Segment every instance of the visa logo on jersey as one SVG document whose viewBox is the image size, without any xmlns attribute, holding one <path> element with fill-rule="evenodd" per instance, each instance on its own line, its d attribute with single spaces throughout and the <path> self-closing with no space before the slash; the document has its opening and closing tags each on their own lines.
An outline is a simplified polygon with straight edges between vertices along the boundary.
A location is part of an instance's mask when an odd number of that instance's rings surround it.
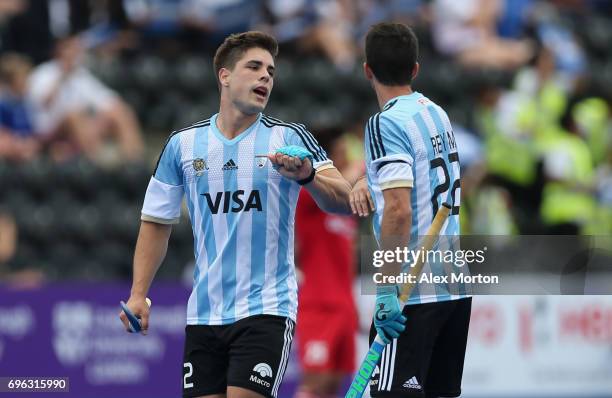
<svg viewBox="0 0 612 398">
<path fill-rule="evenodd" d="M 262 211 L 262 206 L 259 190 L 254 190 L 248 193 L 248 198 L 244 190 L 238 190 L 236 191 L 229 191 L 217 192 L 214 197 L 209 193 L 200 194 L 205 197 L 209 208 L 212 214 L 217 214 L 221 208 L 222 213 L 227 213 L 231 212 L 235 213 L 243 211 L 247 212 L 254 208 L 258 211 Z"/>
</svg>

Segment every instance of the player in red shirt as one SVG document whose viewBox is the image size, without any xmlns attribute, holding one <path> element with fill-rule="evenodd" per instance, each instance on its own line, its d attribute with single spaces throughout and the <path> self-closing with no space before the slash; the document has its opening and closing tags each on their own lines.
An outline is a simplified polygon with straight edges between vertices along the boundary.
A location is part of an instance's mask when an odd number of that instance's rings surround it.
<svg viewBox="0 0 612 398">
<path fill-rule="evenodd" d="M 328 214 L 319 210 L 312 197 L 306 190 L 301 190 L 296 213 L 296 263 L 300 270 L 299 301 L 297 328 L 298 351 L 303 373 L 302 381 L 294 398 L 320 398 L 335 397 L 345 376 L 354 372 L 355 352 L 355 337 L 358 320 L 352 292 L 355 262 L 355 241 L 357 229 L 357 221 L 354 217 Z M 330 136 L 331 143 L 324 145 L 335 165 L 350 182 L 350 174 L 360 175 L 363 171 L 361 165 L 351 166 L 347 158 L 346 142 L 335 132 L 330 131 L 320 138 L 320 143 Z"/>
</svg>

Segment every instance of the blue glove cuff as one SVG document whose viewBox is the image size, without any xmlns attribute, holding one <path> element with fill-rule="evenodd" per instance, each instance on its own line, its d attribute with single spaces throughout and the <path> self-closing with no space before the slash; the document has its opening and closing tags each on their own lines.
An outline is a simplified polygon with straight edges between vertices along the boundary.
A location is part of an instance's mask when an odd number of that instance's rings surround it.
<svg viewBox="0 0 612 398">
<path fill-rule="evenodd" d="M 302 147 L 294 145 L 290 145 L 288 146 L 282 147 L 276 150 L 276 153 L 280 153 L 289 156 L 293 157 L 297 157 L 302 161 L 309 157 L 312 163 L 313 157 L 311 152 Z"/>
</svg>

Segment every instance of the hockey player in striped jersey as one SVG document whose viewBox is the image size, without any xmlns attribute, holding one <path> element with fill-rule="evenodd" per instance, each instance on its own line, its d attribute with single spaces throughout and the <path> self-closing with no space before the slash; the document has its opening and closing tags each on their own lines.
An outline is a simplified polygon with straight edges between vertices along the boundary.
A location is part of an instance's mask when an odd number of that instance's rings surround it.
<svg viewBox="0 0 612 398">
<path fill-rule="evenodd" d="M 262 114 L 272 89 L 274 77 L 274 59 L 277 54 L 277 44 L 274 38 L 260 31 L 230 35 L 216 52 L 214 63 L 220 90 L 220 111 L 210 118 L 173 133 L 166 143 L 148 187 L 142 211 L 142 223 L 135 252 L 133 286 L 127 306 L 142 318 L 143 330 L 148 328 L 149 311 L 144 301 L 155 273 L 165 255 L 172 224 L 178 222 L 182 198 L 185 197 L 193 230 L 196 265 L 192 292 L 188 301 L 183 373 L 183 397 L 237 398 L 276 397 L 287 365 L 297 311 L 297 286 L 294 268 L 294 218 L 299 191 L 304 186 L 323 210 L 340 213 L 350 213 L 349 197 L 350 187 L 304 125 L 284 122 Z"/>
<path fill-rule="evenodd" d="M 366 36 L 366 59 L 364 71 L 376 94 L 381 111 L 370 118 L 366 126 L 365 143 L 367 177 L 356 184 L 351 195 L 354 212 L 364 215 L 374 210 L 374 234 L 382 250 L 394 250 L 400 248 L 418 249 L 419 236 L 425 234 L 442 203 L 450 203 L 452 210 L 441 231 L 444 244 L 450 243 L 449 249 L 456 249 L 454 240 L 449 238 L 460 234 L 459 216 L 460 192 L 459 158 L 451 124 L 444 110 L 422 94 L 412 90 L 411 83 L 419 71 L 417 38 L 409 26 L 393 23 L 381 23 L 372 27 Z M 403 309 L 398 299 L 399 286 L 392 284 L 378 284 L 376 306 L 370 336 L 370 344 L 377 333 L 388 344 L 383 352 L 380 366 L 374 372 L 370 385 L 372 397 L 454 397 L 460 395 L 462 374 L 472 300 L 463 287 L 429 283 L 417 284 Z M 392 262 L 384 265 L 383 274 L 396 276 L 400 271 L 407 272 L 409 263 Z M 435 273 L 441 270 L 440 263 L 427 262 L 422 273 Z"/>
</svg>

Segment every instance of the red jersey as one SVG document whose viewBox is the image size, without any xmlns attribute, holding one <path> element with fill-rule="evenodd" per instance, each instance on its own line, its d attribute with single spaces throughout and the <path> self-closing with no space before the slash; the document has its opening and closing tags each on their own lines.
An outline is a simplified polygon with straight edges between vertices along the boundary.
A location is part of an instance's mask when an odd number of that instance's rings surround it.
<svg viewBox="0 0 612 398">
<path fill-rule="evenodd" d="M 321 210 L 307 190 L 302 189 L 299 196 L 296 213 L 296 226 L 297 266 L 302 270 L 302 281 L 299 287 L 299 308 L 326 307 L 338 307 L 351 310 L 355 308 L 352 292 L 352 287 L 354 278 L 355 256 L 354 250 L 357 227 L 356 219 L 352 216 L 330 214 Z"/>
</svg>

